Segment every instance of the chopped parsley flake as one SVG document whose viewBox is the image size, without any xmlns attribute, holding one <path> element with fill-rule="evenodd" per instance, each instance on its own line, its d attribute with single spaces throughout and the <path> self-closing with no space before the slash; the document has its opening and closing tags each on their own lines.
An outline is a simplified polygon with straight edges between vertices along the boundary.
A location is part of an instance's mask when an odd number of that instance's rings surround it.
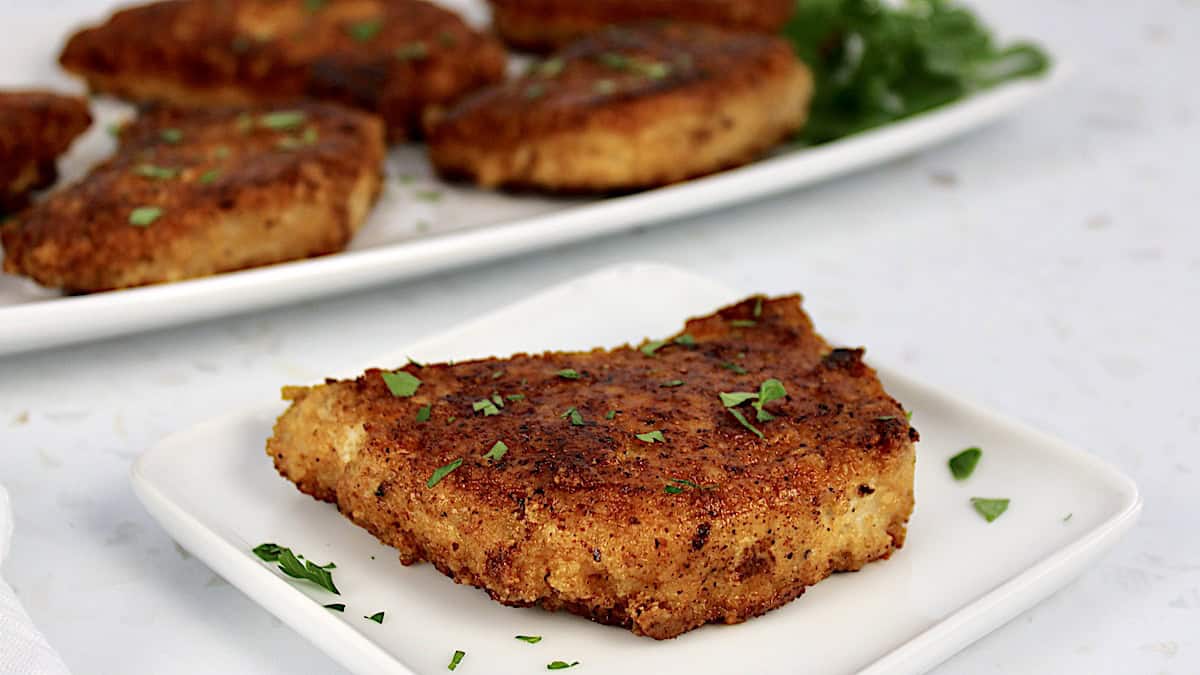
<svg viewBox="0 0 1200 675">
<path fill-rule="evenodd" d="M 463 462 L 463 458 L 459 458 L 451 462 L 436 469 L 426 483 L 427 488 L 433 488 L 449 474 L 461 466 Z"/>
<path fill-rule="evenodd" d="M 694 337 L 689 334 L 685 333 L 674 338 L 673 343 L 683 346 L 691 346 L 695 345 L 695 341 Z"/>
<path fill-rule="evenodd" d="M 381 611 L 372 615 L 362 617 L 378 624 L 382 624 L 384 620 L 385 612 Z"/>
<path fill-rule="evenodd" d="M 162 180 L 172 179 L 179 175 L 179 169 L 174 168 L 157 166 L 152 164 L 144 163 L 135 167 L 134 172 L 144 177 Z"/>
<path fill-rule="evenodd" d="M 523 92 L 525 98 L 532 100 L 537 99 L 544 95 L 546 91 L 546 85 L 540 82 L 536 82 L 526 86 Z"/>
<path fill-rule="evenodd" d="M 462 661 L 466 654 L 463 650 L 456 650 L 453 654 L 451 659 L 447 667 L 449 671 L 454 671 Z"/>
<path fill-rule="evenodd" d="M 491 400 L 499 407 L 504 407 L 503 398 L 497 393 L 492 393 Z"/>
<path fill-rule="evenodd" d="M 678 478 L 672 478 L 670 484 L 664 486 L 664 493 L 675 495 L 680 494 L 687 489 L 694 489 L 711 490 L 716 489 L 716 486 L 702 486 L 692 481 Z"/>
<path fill-rule="evenodd" d="M 756 320 L 738 319 L 736 320 L 732 320 L 729 322 L 731 326 L 738 327 L 753 327 L 757 325 Z"/>
<path fill-rule="evenodd" d="M 567 669 L 575 666 L 579 664 L 578 660 L 570 663 L 568 663 L 561 661 L 554 661 L 546 665 L 547 670 L 558 670 Z"/>
<path fill-rule="evenodd" d="M 503 369 L 494 371 L 491 375 L 491 378 L 494 380 L 499 379 L 503 377 L 505 373 Z"/>
<path fill-rule="evenodd" d="M 764 409 L 765 404 L 788 396 L 786 390 L 780 381 L 773 378 L 766 380 L 761 384 L 757 402 L 753 404 L 757 412 L 757 421 L 762 422 L 773 420 L 775 417 Z"/>
<path fill-rule="evenodd" d="M 500 410 L 493 401 L 486 399 L 482 399 L 473 403 L 472 407 L 475 412 L 482 412 L 485 417 L 489 416 L 500 415 Z"/>
<path fill-rule="evenodd" d="M 953 456 L 948 460 L 948 464 L 950 471 L 955 479 L 961 481 L 970 477 L 982 455 L 981 449 L 977 447 L 970 447 Z"/>
<path fill-rule="evenodd" d="M 160 139 L 169 144 L 177 144 L 183 140 L 183 132 L 177 128 L 168 128 L 160 131 L 159 133 Z"/>
<path fill-rule="evenodd" d="M 536 64 L 529 71 L 542 77 L 550 78 L 557 76 L 564 68 L 564 61 L 560 58 L 555 57 L 547 59 Z"/>
<path fill-rule="evenodd" d="M 627 55 L 614 52 L 606 52 L 598 55 L 597 60 L 602 64 L 615 70 L 626 70 L 630 68 L 631 60 Z"/>
<path fill-rule="evenodd" d="M 613 420 L 617 416 L 618 412 L 617 410 L 609 410 L 605 415 L 605 420 Z"/>
<path fill-rule="evenodd" d="M 381 373 L 382 378 L 393 396 L 398 397 L 409 397 L 413 396 L 422 383 L 419 379 L 406 371 L 396 371 L 394 372 L 385 372 Z"/>
<path fill-rule="evenodd" d="M 372 19 L 351 24 L 346 27 L 347 33 L 357 42 L 364 43 L 372 40 L 381 30 L 383 26 L 383 21 L 379 19 Z"/>
<path fill-rule="evenodd" d="M 432 203 L 439 202 L 443 196 L 443 192 L 436 190 L 418 190 L 413 193 L 414 198 L 421 201 L 431 202 Z"/>
<path fill-rule="evenodd" d="M 675 387 L 683 386 L 685 383 L 682 379 L 675 379 L 660 383 L 660 387 L 668 388 Z"/>
<path fill-rule="evenodd" d="M 607 79 L 602 79 L 594 82 L 592 86 L 593 91 L 598 94 L 605 95 L 614 93 L 617 89 L 617 85 L 613 80 Z"/>
<path fill-rule="evenodd" d="M 765 438 L 764 434 L 750 423 L 741 412 L 734 408 L 731 407 L 726 409 L 745 427 L 754 433 L 760 438 Z"/>
<path fill-rule="evenodd" d="M 292 150 L 306 146 L 310 146 L 316 144 L 319 138 L 318 131 L 313 127 L 307 127 L 300 136 L 291 136 L 285 137 L 279 140 L 276 145 L 281 149 L 286 150 Z"/>
<path fill-rule="evenodd" d="M 426 405 L 419 408 L 415 418 L 416 423 L 420 423 L 427 422 L 431 416 L 431 405 Z"/>
<path fill-rule="evenodd" d="M 538 636 L 516 635 L 515 639 L 531 644 L 537 644 L 543 639 L 542 636 Z"/>
<path fill-rule="evenodd" d="M 202 174 L 198 179 L 198 182 L 205 185 L 213 183 L 221 176 L 222 172 L 220 169 L 210 169 Z"/>
<path fill-rule="evenodd" d="M 256 547 L 252 551 L 266 562 L 278 562 L 278 569 L 288 576 L 293 578 L 310 581 L 330 592 L 341 595 L 334 584 L 330 571 L 335 566 L 321 566 L 311 561 L 302 562 L 289 548 L 267 543 Z"/>
<path fill-rule="evenodd" d="M 399 61 L 407 61 L 422 60 L 428 57 L 428 47 L 422 42 L 414 42 L 402 46 L 396 49 L 395 56 Z"/>
<path fill-rule="evenodd" d="M 762 297 L 757 297 L 755 303 L 753 310 L 753 317 L 756 319 L 760 318 L 762 313 L 763 299 Z"/>
<path fill-rule="evenodd" d="M 273 543 L 263 543 L 251 550 L 260 558 L 267 562 L 276 562 L 283 547 Z"/>
<path fill-rule="evenodd" d="M 1006 511 L 1010 503 L 1010 499 L 1004 498 L 986 498 L 972 497 L 971 502 L 977 512 L 989 523 L 995 520 Z"/>
<path fill-rule="evenodd" d="M 721 367 L 727 370 L 729 370 L 737 374 L 747 374 L 748 372 L 745 368 L 735 363 L 726 361 L 728 362 L 722 362 Z"/>
<path fill-rule="evenodd" d="M 562 413 L 560 417 L 564 419 L 569 419 L 571 424 L 574 426 L 583 426 L 584 422 L 582 416 L 579 412 L 576 407 L 572 406 Z"/>
<path fill-rule="evenodd" d="M 259 125 L 265 128 L 276 130 L 284 130 L 296 128 L 300 126 L 306 121 L 307 117 L 304 112 L 291 110 L 282 110 L 264 114 L 259 117 Z"/>
<path fill-rule="evenodd" d="M 128 220 L 129 224 L 140 227 L 147 227 L 159 219 L 163 212 L 162 208 L 150 206 L 136 207 L 131 211 Z"/>
<path fill-rule="evenodd" d="M 1070 521 L 1073 516 L 1073 512 L 1071 512 L 1066 515 L 1062 520 L 1064 523 Z"/>
<path fill-rule="evenodd" d="M 649 341 L 641 347 L 640 350 L 645 356 L 654 356 L 659 349 L 668 344 L 666 340 Z"/>
<path fill-rule="evenodd" d="M 107 124 L 106 129 L 107 132 L 112 138 L 119 139 L 122 133 L 123 123 L 118 122 Z"/>
<path fill-rule="evenodd" d="M 512 394 L 505 396 L 505 399 L 511 402 L 516 401 L 524 400 L 526 397 L 522 394 Z"/>
<path fill-rule="evenodd" d="M 758 394 L 753 392 L 731 392 L 733 393 L 720 392 L 719 397 L 725 407 L 734 407 L 739 405 L 748 400 L 758 399 Z"/>
<path fill-rule="evenodd" d="M 576 380 L 580 379 L 580 374 L 576 370 L 567 368 L 557 371 L 557 376 L 564 379 L 572 380 Z"/>
<path fill-rule="evenodd" d="M 323 605 L 324 608 L 339 612 L 345 612 L 346 605 L 342 603 L 334 603 L 330 604 Z"/>
<path fill-rule="evenodd" d="M 660 430 L 654 430 L 652 431 L 634 435 L 637 439 L 646 443 L 652 443 L 656 442 L 665 443 L 665 438 L 663 434 Z"/>
<path fill-rule="evenodd" d="M 497 461 L 501 460 L 508 450 L 507 445 L 502 441 L 497 441 L 488 453 L 485 454 L 483 458 Z"/>
<path fill-rule="evenodd" d="M 214 158 L 219 159 L 223 159 L 229 157 L 231 151 L 229 147 L 222 145 L 215 148 L 212 154 Z"/>
</svg>

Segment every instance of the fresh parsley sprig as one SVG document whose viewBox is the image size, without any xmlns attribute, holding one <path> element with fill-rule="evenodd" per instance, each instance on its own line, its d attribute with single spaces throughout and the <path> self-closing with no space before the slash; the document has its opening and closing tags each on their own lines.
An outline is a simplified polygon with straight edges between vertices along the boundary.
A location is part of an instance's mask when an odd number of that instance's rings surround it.
<svg viewBox="0 0 1200 675">
<path fill-rule="evenodd" d="M 296 579 L 307 580 L 335 594 L 340 595 L 339 591 L 334 584 L 330 570 L 337 567 L 331 563 L 321 566 L 309 560 L 303 562 L 288 548 L 272 543 L 263 543 L 251 550 L 254 554 L 266 562 L 274 562 L 278 564 L 278 569 L 288 576 Z"/>
</svg>

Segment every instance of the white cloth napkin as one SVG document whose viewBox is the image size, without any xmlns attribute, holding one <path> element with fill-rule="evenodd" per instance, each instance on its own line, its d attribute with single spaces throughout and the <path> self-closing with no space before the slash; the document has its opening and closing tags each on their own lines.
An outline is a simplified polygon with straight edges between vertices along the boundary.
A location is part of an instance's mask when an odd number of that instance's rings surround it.
<svg viewBox="0 0 1200 675">
<path fill-rule="evenodd" d="M 0 675 L 70 675 L 66 665 L 45 640 L 21 605 L 11 587 L 0 577 Z M 4 487 L 0 484 L 0 566 L 5 561 L 9 550 L 13 528 L 13 521 L 9 497 Z"/>
</svg>

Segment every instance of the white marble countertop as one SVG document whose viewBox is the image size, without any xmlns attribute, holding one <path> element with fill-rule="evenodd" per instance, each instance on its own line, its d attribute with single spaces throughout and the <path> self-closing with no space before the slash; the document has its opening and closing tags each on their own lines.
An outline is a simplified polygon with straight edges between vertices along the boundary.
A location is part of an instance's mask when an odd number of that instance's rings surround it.
<svg viewBox="0 0 1200 675">
<path fill-rule="evenodd" d="M 947 673 L 1194 673 L 1200 670 L 1200 465 L 1200 362 L 1195 347 L 1200 329 L 1200 94 L 1194 65 L 1200 64 L 1200 1 L 1117 3 L 1094 0 L 993 0 L 978 4 L 1002 31 L 1038 37 L 1076 69 L 1066 86 L 1006 121 L 961 141 L 828 184 L 682 222 L 437 277 L 254 315 L 65 349 L 0 358 L 0 479 L 12 493 L 18 530 L 5 574 L 65 660 L 79 673 L 341 672 L 338 666 L 175 545 L 135 501 L 128 480 L 130 462 L 160 437 L 228 409 L 277 395 L 280 384 L 313 379 L 333 365 L 363 360 L 590 269 L 629 259 L 664 261 L 700 272 L 747 291 L 802 291 L 821 330 L 870 347 L 870 353 L 1090 450 L 1135 477 L 1147 504 L 1139 526 L 1082 578 L 955 657 L 940 669 Z M 50 1 L 74 9 L 87 2 Z"/>
</svg>

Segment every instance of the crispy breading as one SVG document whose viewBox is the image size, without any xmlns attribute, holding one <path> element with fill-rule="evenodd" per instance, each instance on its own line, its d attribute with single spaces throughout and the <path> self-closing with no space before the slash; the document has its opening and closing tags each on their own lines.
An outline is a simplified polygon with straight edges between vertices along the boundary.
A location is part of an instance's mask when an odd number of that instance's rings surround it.
<svg viewBox="0 0 1200 675">
<path fill-rule="evenodd" d="M 790 17 L 796 0 L 587 0 L 489 0 L 493 10 L 493 25 L 503 40 L 513 47 L 538 52 L 550 51 L 605 26 L 654 19 L 701 23 L 733 30 L 769 33 L 778 32 Z"/>
<path fill-rule="evenodd" d="M 811 76 L 786 42 L 771 36 L 728 32 L 699 25 L 648 23 L 607 29 L 576 42 L 520 78 L 469 95 L 442 115 L 430 115 L 427 132 L 432 163 L 445 176 L 470 179 L 484 186 L 502 186 L 572 192 L 629 190 L 668 184 L 752 161 L 803 125 L 812 88 Z"/>
<path fill-rule="evenodd" d="M 452 12 L 422 0 L 326 0 L 314 3 L 272 0 L 169 0 L 118 11 L 105 24 L 79 32 L 69 40 L 59 59 L 64 68 L 85 78 L 92 89 L 137 101 L 161 101 L 180 106 L 285 103 L 307 98 L 336 101 L 377 113 L 384 118 L 391 139 L 398 140 L 418 130 L 419 118 L 427 106 L 448 103 L 470 90 L 503 79 L 506 57 L 499 40 L 473 30 Z"/>
<path fill-rule="evenodd" d="M 90 126 L 91 120 L 86 99 L 37 91 L 0 91 L 0 216 L 10 211 L 15 211 L 26 204 L 31 191 L 51 185 L 57 177 L 56 159 L 68 149 L 72 142 Z"/>
<path fill-rule="evenodd" d="M 858 349 L 831 349 L 815 332 L 796 295 L 774 299 L 752 298 L 686 324 L 684 332 L 660 346 L 528 355 L 401 368 L 421 382 L 411 396 L 394 396 L 378 369 L 351 380 L 283 390 L 292 405 L 279 419 L 266 449 L 281 474 L 311 496 L 338 503 L 339 511 L 399 551 L 404 565 L 426 560 L 459 583 L 476 585 L 503 604 L 563 609 L 663 640 L 709 622 L 737 623 L 786 603 L 832 572 L 858 569 L 902 546 L 912 502 L 916 438 L 901 405 L 888 395 Z M 718 393 L 755 392 L 771 377 L 779 380 L 788 395 L 762 406 L 767 415 L 760 418 L 750 400 L 734 408 L 764 435 L 762 439 L 735 418 Z M 429 488 L 436 471 L 461 460 L 461 465 Z M 508 449 L 498 460 L 484 457 L 499 441 Z"/>
<path fill-rule="evenodd" d="M 384 151 L 383 128 L 377 117 L 335 104 L 311 103 L 281 108 L 212 108 L 190 111 L 160 108 L 149 110 L 121 130 L 118 152 L 75 184 L 56 191 L 0 229 L 5 252 L 4 271 L 28 276 L 43 285 L 80 293 L 174 281 L 341 251 L 363 222 L 380 189 Z"/>
</svg>

